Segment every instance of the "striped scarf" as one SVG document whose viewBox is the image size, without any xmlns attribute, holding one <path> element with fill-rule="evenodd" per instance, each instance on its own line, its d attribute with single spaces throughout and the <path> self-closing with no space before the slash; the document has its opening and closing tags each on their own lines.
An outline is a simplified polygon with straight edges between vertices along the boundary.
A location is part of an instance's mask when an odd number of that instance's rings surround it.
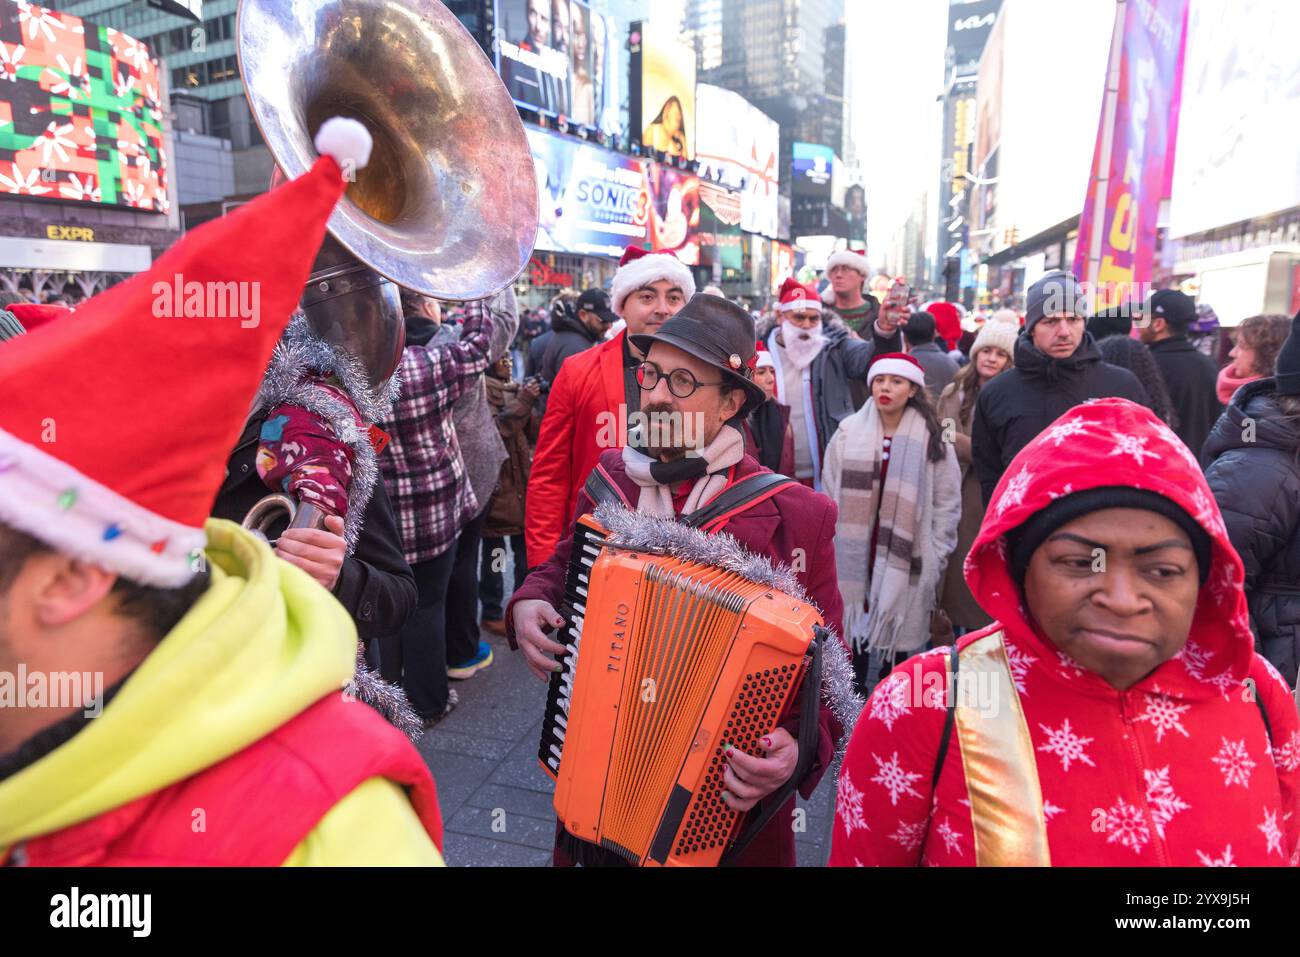
<svg viewBox="0 0 1300 957">
<path fill-rule="evenodd" d="M 888 653 L 918 649 L 928 637 L 931 606 L 922 577 L 922 536 L 929 525 L 932 488 L 927 452 L 929 435 L 923 415 L 908 406 L 893 437 L 885 482 L 880 481 L 883 434 L 875 403 L 869 400 L 858 412 L 842 421 L 827 451 L 823 479 L 827 493 L 840 508 L 835 540 L 838 582 L 844 605 L 844 629 L 857 651 L 880 650 Z M 875 555 L 868 555 L 877 518 L 879 525 Z M 870 613 L 864 615 L 864 597 Z"/>
</svg>

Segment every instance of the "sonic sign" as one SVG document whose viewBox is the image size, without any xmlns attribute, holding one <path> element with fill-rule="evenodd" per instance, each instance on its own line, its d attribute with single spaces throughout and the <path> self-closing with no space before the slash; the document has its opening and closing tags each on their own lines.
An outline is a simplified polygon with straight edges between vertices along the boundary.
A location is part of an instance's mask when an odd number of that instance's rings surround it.
<svg viewBox="0 0 1300 957">
<path fill-rule="evenodd" d="M 130 207 L 161 213 L 168 212 L 167 159 L 163 146 L 158 66 L 145 44 L 121 32 L 28 3 L 0 0 L 0 194 Z"/>
</svg>

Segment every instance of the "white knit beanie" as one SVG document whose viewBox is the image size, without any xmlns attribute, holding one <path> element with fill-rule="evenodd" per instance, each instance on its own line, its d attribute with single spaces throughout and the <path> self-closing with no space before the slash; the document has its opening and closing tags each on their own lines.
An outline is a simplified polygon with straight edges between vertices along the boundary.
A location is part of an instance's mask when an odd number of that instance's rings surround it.
<svg viewBox="0 0 1300 957">
<path fill-rule="evenodd" d="M 971 347 L 969 354 L 972 360 L 976 357 L 977 353 L 984 348 L 993 347 L 1001 349 L 1009 356 L 1014 356 L 1014 347 L 1019 334 L 1018 326 L 1008 322 L 991 319 L 984 324 L 978 333 Z"/>
</svg>

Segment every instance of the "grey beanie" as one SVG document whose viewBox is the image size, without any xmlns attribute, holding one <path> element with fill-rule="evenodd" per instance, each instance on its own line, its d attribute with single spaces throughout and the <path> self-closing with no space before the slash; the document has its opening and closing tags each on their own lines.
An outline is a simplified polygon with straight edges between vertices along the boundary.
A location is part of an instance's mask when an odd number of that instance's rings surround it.
<svg viewBox="0 0 1300 957">
<path fill-rule="evenodd" d="M 1070 273 L 1058 270 L 1047 273 L 1030 286 L 1026 294 L 1025 328 L 1027 332 L 1049 312 L 1056 314 L 1068 313 L 1086 317 L 1086 299 L 1076 278 Z"/>
</svg>

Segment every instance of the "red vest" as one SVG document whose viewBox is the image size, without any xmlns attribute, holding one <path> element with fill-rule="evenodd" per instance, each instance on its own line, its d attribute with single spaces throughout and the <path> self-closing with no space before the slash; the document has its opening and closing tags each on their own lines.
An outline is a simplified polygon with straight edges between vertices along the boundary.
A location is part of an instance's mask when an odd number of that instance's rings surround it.
<svg viewBox="0 0 1300 957">
<path fill-rule="evenodd" d="M 13 852 L 31 866 L 280 866 L 333 806 L 369 778 L 383 777 L 404 787 L 427 833 L 441 851 L 442 825 L 433 778 L 415 747 L 366 705 L 347 701 L 336 691 L 236 754 L 173 785 L 65 829 L 29 840 Z"/>
</svg>

